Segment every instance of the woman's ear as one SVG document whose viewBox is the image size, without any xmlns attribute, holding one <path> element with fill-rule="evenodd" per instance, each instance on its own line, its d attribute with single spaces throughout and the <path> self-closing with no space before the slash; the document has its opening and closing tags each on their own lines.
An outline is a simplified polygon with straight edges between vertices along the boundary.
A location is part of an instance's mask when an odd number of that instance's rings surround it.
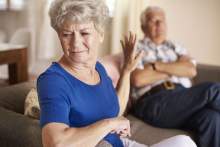
<svg viewBox="0 0 220 147">
<path fill-rule="evenodd" d="M 100 41 L 98 42 L 102 43 L 104 39 L 104 31 L 101 31 L 100 34 Z"/>
</svg>

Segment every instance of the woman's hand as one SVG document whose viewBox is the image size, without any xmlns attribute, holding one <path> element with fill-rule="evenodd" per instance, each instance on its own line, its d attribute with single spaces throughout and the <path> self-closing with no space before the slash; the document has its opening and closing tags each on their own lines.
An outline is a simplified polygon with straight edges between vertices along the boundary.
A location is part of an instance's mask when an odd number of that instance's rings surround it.
<svg viewBox="0 0 220 147">
<path fill-rule="evenodd" d="M 139 51 L 139 52 L 135 58 L 135 56 L 137 45 L 137 36 L 135 33 L 135 39 L 132 32 L 130 30 L 130 36 L 128 40 L 128 37 L 125 33 L 124 35 L 125 39 L 125 43 L 121 40 L 120 39 L 124 53 L 124 63 L 123 68 L 124 72 L 126 72 L 131 73 L 136 67 L 143 53 L 143 50 Z"/>
<path fill-rule="evenodd" d="M 121 138 L 121 136 L 123 137 L 127 137 L 125 136 L 131 137 L 130 130 L 130 121 L 126 118 L 123 116 L 119 116 L 115 118 L 111 118 L 110 121 L 112 127 L 112 131 L 109 133 L 115 133 L 119 135 Z"/>
<path fill-rule="evenodd" d="M 124 35 L 125 39 L 125 43 L 121 40 L 120 39 L 124 53 L 124 63 L 120 76 L 120 78 L 117 85 L 116 90 L 119 102 L 120 110 L 118 116 L 122 116 L 127 106 L 129 96 L 130 88 L 130 75 L 132 71 L 136 68 L 139 61 L 143 53 L 143 50 L 139 51 L 136 57 L 136 53 L 137 41 L 137 36 L 135 33 L 135 37 L 134 37 L 132 32 L 128 32 L 130 33 L 129 40 L 128 37 L 125 33 Z M 124 130 L 118 135 L 125 136 L 127 132 L 126 131 L 128 130 Z M 130 130 L 129 131 L 130 133 Z"/>
</svg>

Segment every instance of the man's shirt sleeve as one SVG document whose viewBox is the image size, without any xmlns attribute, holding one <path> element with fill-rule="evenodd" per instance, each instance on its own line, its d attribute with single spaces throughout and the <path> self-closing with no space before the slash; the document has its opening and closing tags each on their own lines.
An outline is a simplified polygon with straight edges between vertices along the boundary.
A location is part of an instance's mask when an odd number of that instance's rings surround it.
<svg viewBox="0 0 220 147">
<path fill-rule="evenodd" d="M 144 69 L 143 58 L 144 55 L 142 55 L 142 56 L 138 63 L 137 68 L 142 69 Z M 136 56 L 140 50 L 142 50 L 141 46 L 140 48 L 140 43 L 139 41 L 137 47 L 136 52 Z"/>
<path fill-rule="evenodd" d="M 191 56 L 190 55 L 186 48 L 185 48 L 181 45 L 178 43 L 174 43 L 175 49 L 176 54 L 180 57 L 180 56 L 185 55 Z M 197 64 L 196 59 L 195 58 L 191 58 L 191 60 L 190 60 L 194 65 L 195 67 Z"/>
</svg>

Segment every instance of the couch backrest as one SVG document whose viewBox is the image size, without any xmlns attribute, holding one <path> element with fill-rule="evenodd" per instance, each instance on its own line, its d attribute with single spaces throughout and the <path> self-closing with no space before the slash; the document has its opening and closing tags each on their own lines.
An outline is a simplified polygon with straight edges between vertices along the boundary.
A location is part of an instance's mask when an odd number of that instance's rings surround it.
<svg viewBox="0 0 220 147">
<path fill-rule="evenodd" d="M 197 75 L 194 79 L 194 83 L 196 84 L 208 81 L 215 81 L 220 82 L 220 66 L 214 66 L 202 64 L 198 64 L 197 67 Z"/>
<path fill-rule="evenodd" d="M 32 81 L 28 82 L 17 84 L 10 86 L 2 88 L 0 88 L 0 107 L 19 113 L 24 114 L 24 104 L 26 97 L 28 93 L 31 89 L 32 88 L 36 88 L 36 81 Z"/>
</svg>

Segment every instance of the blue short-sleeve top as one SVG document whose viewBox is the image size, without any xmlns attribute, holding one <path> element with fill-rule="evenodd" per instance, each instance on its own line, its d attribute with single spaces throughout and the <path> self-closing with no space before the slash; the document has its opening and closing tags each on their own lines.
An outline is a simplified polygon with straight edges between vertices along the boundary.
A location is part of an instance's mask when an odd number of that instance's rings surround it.
<svg viewBox="0 0 220 147">
<path fill-rule="evenodd" d="M 119 112 L 119 107 L 118 98 L 115 90 L 112 84 L 111 80 L 108 76 L 103 66 L 98 62 L 97 62 L 95 67 L 100 76 L 101 80 L 100 84 L 94 85 L 89 85 L 79 80 L 66 71 L 59 63 L 53 62 L 51 66 L 43 73 L 38 77 L 37 82 L 37 89 L 39 102 L 41 110 L 40 123 L 41 130 L 46 124 L 53 122 L 57 122 L 66 124 L 70 127 L 74 127 L 78 128 L 87 126 L 92 124 L 103 119 L 117 117 Z M 120 139 L 117 134 L 109 134 L 103 138 L 103 139 L 109 142 L 112 146 L 117 147 L 124 147 Z"/>
</svg>

